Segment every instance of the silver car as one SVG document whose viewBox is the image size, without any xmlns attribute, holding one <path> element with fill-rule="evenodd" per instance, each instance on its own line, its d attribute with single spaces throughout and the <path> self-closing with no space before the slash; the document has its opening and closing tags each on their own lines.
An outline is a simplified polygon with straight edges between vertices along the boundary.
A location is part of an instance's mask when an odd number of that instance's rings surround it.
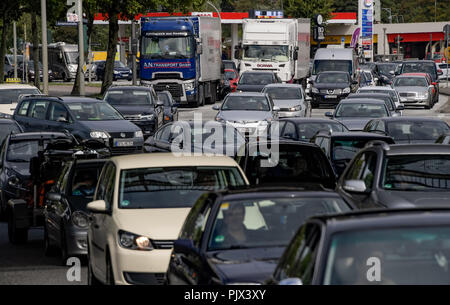
<svg viewBox="0 0 450 305">
<path fill-rule="evenodd" d="M 262 92 L 267 94 L 273 99 L 274 105 L 279 107 L 281 109 L 278 113 L 279 118 L 303 117 L 307 117 L 311 116 L 311 106 L 309 101 L 311 98 L 305 96 L 303 89 L 301 85 L 293 84 L 270 84 L 265 86 Z"/>
<path fill-rule="evenodd" d="M 406 75 L 399 75 L 393 80 L 392 85 L 393 87 L 399 94 L 401 102 L 408 106 L 424 106 L 425 109 L 430 109 L 433 104 L 433 85 L 429 85 L 426 78 L 424 76 Z"/>
<path fill-rule="evenodd" d="M 278 119 L 278 115 L 279 107 L 275 106 L 269 95 L 264 93 L 247 92 L 249 93 L 231 93 L 226 96 L 222 104 L 223 105 L 214 105 L 212 108 L 219 111 L 215 118 L 216 121 L 227 123 L 235 127 L 238 131 L 247 136 L 260 135 L 265 132 L 270 123 L 271 122 Z"/>
</svg>

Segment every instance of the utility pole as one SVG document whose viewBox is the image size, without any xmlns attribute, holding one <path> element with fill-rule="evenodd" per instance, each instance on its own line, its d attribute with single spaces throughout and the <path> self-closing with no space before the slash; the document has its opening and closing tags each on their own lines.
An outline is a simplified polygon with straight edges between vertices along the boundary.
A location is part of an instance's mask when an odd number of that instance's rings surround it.
<svg viewBox="0 0 450 305">
<path fill-rule="evenodd" d="M 17 74 L 17 34 L 16 27 L 16 23 L 14 20 L 13 25 L 13 37 L 14 51 L 13 55 L 14 59 L 14 78 L 16 79 L 18 75 Z"/>
<path fill-rule="evenodd" d="M 400 55 L 400 36 L 398 33 L 397 38 L 397 54 Z"/>
<path fill-rule="evenodd" d="M 85 90 L 84 73 L 83 69 L 84 63 L 84 50 L 83 29 L 83 19 L 82 0 L 78 0 L 77 12 L 78 16 L 78 36 L 79 40 L 78 44 L 79 56 L 79 63 L 78 67 L 79 71 L 78 76 L 79 74 L 80 95 L 83 96 L 85 95 Z"/>
<path fill-rule="evenodd" d="M 22 78 L 25 83 L 27 82 L 27 48 L 26 23 L 24 23 L 24 36 L 23 53 L 23 78 Z"/>
<path fill-rule="evenodd" d="M 47 41 L 47 26 L 46 5 L 46 0 L 41 0 L 41 7 L 42 39 L 42 53 L 43 75 L 43 93 L 48 96 L 48 62 Z M 35 71 L 35 77 L 39 77 L 39 71 Z"/>
<path fill-rule="evenodd" d="M 386 55 L 386 32 L 387 28 L 384 27 L 383 30 L 383 34 L 384 32 L 383 36 L 384 40 L 383 47 L 384 45 L 384 50 L 383 54 Z"/>
<path fill-rule="evenodd" d="M 131 27 L 131 48 L 130 48 L 132 52 L 132 84 L 133 86 L 137 85 L 137 76 L 136 69 L 137 71 L 136 60 L 137 50 L 136 31 L 136 21 L 134 20 L 132 20 Z"/>
</svg>

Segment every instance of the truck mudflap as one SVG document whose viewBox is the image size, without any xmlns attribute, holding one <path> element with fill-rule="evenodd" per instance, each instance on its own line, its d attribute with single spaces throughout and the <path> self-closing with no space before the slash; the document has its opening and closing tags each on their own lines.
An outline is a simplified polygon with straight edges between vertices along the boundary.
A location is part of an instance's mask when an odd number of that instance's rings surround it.
<svg viewBox="0 0 450 305">
<path fill-rule="evenodd" d="M 26 201 L 22 199 L 10 199 L 8 202 L 8 206 L 10 214 L 9 216 L 13 219 L 8 218 L 8 222 L 9 221 L 13 220 L 14 227 L 17 229 L 27 229 L 32 226 L 32 217 L 30 209 L 29 209 Z"/>
</svg>

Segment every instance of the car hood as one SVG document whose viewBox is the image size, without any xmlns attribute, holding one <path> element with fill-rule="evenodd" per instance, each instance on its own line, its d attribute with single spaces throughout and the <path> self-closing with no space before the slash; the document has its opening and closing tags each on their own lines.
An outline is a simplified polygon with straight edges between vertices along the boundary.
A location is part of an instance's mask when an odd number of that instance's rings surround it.
<svg viewBox="0 0 450 305">
<path fill-rule="evenodd" d="M 402 86 L 400 87 L 395 87 L 395 91 L 396 90 L 399 92 L 427 92 L 428 89 L 426 87 L 410 86 Z"/>
<path fill-rule="evenodd" d="M 126 67 L 122 67 L 120 68 L 114 68 L 114 71 L 121 72 L 130 72 L 130 69 Z"/>
<path fill-rule="evenodd" d="M 124 132 L 137 131 L 142 130 L 134 124 L 130 122 L 127 120 L 110 120 L 108 121 L 81 121 L 79 122 L 88 128 L 93 131 L 97 131 L 118 132 Z"/>
<path fill-rule="evenodd" d="M 131 233 L 148 237 L 154 240 L 176 240 L 187 215 L 189 214 L 190 208 L 165 208 L 163 209 L 121 209 L 114 211 L 116 215 L 116 220 L 118 228 Z"/>
<path fill-rule="evenodd" d="M 275 269 L 279 259 L 284 251 L 284 247 L 272 247 L 268 248 L 258 248 L 231 250 L 210 253 L 207 258 L 208 263 L 220 274 L 225 284 L 226 283 L 262 283 L 269 278 Z"/>
<path fill-rule="evenodd" d="M 313 87 L 317 88 L 318 89 L 343 89 L 348 87 L 351 85 L 348 83 L 314 83 Z"/>
<path fill-rule="evenodd" d="M 244 85 L 238 84 L 237 89 L 238 93 L 239 91 L 248 92 L 261 92 L 265 85 Z"/>
<path fill-rule="evenodd" d="M 118 110 L 121 114 L 126 115 L 136 115 L 146 113 L 154 113 L 154 107 L 151 105 L 114 105 L 114 108 Z"/>
<path fill-rule="evenodd" d="M 274 99 L 273 101 L 275 106 L 277 106 L 281 108 L 289 108 L 294 107 L 298 105 L 302 104 L 302 100 L 296 99 L 285 99 L 287 100 L 279 99 Z"/>
<path fill-rule="evenodd" d="M 408 191 L 385 191 L 380 193 L 380 201 L 386 205 L 390 208 L 397 208 L 420 207 L 428 207 L 432 206 L 443 207 L 450 207 L 450 191 L 446 192 L 447 191 L 441 192 L 440 191 L 434 192 Z"/>
<path fill-rule="evenodd" d="M 218 115 L 223 119 L 227 121 L 231 121 L 241 123 L 245 123 L 241 121 L 260 121 L 264 120 L 268 118 L 272 118 L 272 113 L 269 111 L 248 111 L 238 110 L 236 111 L 232 110 L 228 110 L 226 111 L 220 111 Z"/>
<path fill-rule="evenodd" d="M 363 130 L 365 126 L 372 118 L 358 118 L 345 117 L 341 118 L 335 118 L 335 119 L 343 124 L 350 130 L 355 130 L 353 131 L 359 130 Z"/>
</svg>

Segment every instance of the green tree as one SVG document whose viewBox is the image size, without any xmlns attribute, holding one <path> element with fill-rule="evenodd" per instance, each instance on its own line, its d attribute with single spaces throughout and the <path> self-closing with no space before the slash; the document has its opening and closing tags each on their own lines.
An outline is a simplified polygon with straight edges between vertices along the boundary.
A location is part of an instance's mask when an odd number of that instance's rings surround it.
<svg viewBox="0 0 450 305">
<path fill-rule="evenodd" d="M 1 29 L 0 54 L 0 83 L 4 83 L 4 65 L 5 61 L 4 60 L 6 53 L 6 47 L 8 27 L 10 26 L 12 22 L 18 20 L 20 16 L 20 0 L 9 0 L 7 1 L 2 1 L 0 4 L 0 15 Z"/>
<path fill-rule="evenodd" d="M 358 12 L 358 1 L 356 0 L 334 0 L 333 3 L 333 12 Z"/>
<path fill-rule="evenodd" d="M 294 18 L 313 18 L 317 14 L 322 14 L 324 22 L 330 18 L 333 11 L 333 0 L 318 0 L 314 1 L 304 0 L 288 0 L 285 6 L 285 15 Z"/>
</svg>

